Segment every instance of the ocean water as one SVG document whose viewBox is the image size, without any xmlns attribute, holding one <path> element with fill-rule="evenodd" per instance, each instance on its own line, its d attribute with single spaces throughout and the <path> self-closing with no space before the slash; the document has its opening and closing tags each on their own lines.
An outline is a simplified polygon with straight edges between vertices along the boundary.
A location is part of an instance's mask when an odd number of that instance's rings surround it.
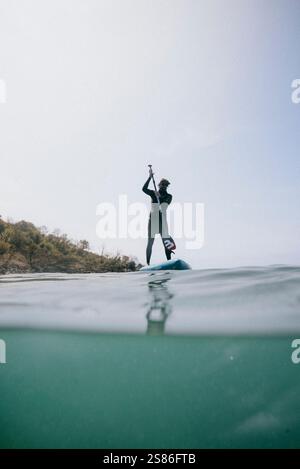
<svg viewBox="0 0 300 469">
<path fill-rule="evenodd" d="M 0 277 L 0 338 L 6 343 L 6 364 L 0 364 L 0 448 L 296 448 L 300 446 L 300 365 L 292 362 L 292 341 L 300 337 L 300 266 L 269 266 L 185 271 L 73 275 L 61 274 L 11 275 Z"/>
</svg>

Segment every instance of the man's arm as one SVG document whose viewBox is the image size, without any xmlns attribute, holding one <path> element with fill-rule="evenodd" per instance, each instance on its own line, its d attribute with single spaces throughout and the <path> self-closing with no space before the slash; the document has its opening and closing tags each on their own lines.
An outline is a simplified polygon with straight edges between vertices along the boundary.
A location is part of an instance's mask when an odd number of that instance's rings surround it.
<svg viewBox="0 0 300 469">
<path fill-rule="evenodd" d="M 148 188 L 150 180 L 151 180 L 151 176 L 149 176 L 149 177 L 143 186 L 142 191 L 143 189 L 143 192 L 150 196 L 153 200 L 155 197 L 155 192 L 152 190 Z"/>
<path fill-rule="evenodd" d="M 167 201 L 166 201 L 168 205 L 170 205 L 172 201 L 172 195 L 170 194 L 168 194 Z"/>
</svg>

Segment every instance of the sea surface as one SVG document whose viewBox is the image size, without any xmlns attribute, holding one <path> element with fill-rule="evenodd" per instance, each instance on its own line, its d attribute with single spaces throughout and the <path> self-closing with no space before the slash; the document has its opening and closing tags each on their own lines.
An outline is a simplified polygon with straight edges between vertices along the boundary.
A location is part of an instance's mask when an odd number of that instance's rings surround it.
<svg viewBox="0 0 300 469">
<path fill-rule="evenodd" d="M 295 448 L 300 447 L 300 364 L 294 363 L 292 342 L 300 337 L 300 266 L 277 266 L 181 271 L 91 274 L 80 275 L 58 274 L 35 274 L 0 276 L 0 338 L 5 343 L 6 363 L 0 364 L 0 448 Z"/>
</svg>

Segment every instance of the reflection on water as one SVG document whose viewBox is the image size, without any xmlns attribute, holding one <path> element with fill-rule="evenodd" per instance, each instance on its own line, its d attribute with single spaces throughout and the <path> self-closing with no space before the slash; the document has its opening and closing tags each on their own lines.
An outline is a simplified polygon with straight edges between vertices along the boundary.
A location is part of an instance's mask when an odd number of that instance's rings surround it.
<svg viewBox="0 0 300 469">
<path fill-rule="evenodd" d="M 299 298 L 300 276 L 300 267 L 292 266 L 268 266 L 266 267 L 246 267 L 231 269 L 218 269 L 160 272 L 109 273 L 97 274 L 32 274 L 0 276 L 0 328 L 23 328 L 90 331 L 97 332 L 144 334 L 146 329 L 149 335 L 163 334 L 174 335 L 261 334 L 275 335 L 293 334 L 297 338 L 300 331 Z M 166 321 L 172 310 L 172 316 L 165 328 Z"/>
<path fill-rule="evenodd" d="M 149 335 L 164 335 L 165 326 L 167 319 L 172 311 L 171 300 L 173 296 L 168 289 L 168 281 L 172 278 L 168 275 L 161 279 L 156 278 L 148 282 L 148 286 L 150 297 L 150 299 L 146 316 L 147 320 L 147 329 L 146 333 Z"/>
</svg>

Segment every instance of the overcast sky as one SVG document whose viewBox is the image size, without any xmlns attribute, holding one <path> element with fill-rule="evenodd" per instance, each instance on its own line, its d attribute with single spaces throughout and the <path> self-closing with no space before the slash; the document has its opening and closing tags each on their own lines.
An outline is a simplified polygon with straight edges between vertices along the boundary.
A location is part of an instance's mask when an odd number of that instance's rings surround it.
<svg viewBox="0 0 300 469">
<path fill-rule="evenodd" d="M 6 104 L 0 104 L 0 154 L 1 162 L 0 213 L 16 220 L 25 219 L 39 225 L 47 225 L 50 229 L 59 228 L 73 238 L 87 238 L 96 252 L 104 246 L 107 251 L 134 255 L 144 262 L 145 240 L 99 240 L 96 235 L 96 206 L 102 202 L 117 202 L 119 194 L 127 194 L 130 202 L 149 202 L 140 189 L 147 177 L 147 163 L 153 163 L 157 178 L 166 177 L 171 181 L 170 190 L 176 202 L 201 202 L 205 204 L 205 244 L 201 250 L 187 251 L 184 242 L 179 240 L 177 254 L 195 267 L 214 267 L 284 263 L 300 264 L 299 161 L 300 135 L 300 106 L 291 102 L 291 82 L 300 76 L 300 2 L 296 0 L 217 0 L 0 0 L 0 79 L 5 80 L 7 91 Z M 160 261 L 163 257 L 161 242 L 156 240 L 153 261 Z"/>
</svg>

